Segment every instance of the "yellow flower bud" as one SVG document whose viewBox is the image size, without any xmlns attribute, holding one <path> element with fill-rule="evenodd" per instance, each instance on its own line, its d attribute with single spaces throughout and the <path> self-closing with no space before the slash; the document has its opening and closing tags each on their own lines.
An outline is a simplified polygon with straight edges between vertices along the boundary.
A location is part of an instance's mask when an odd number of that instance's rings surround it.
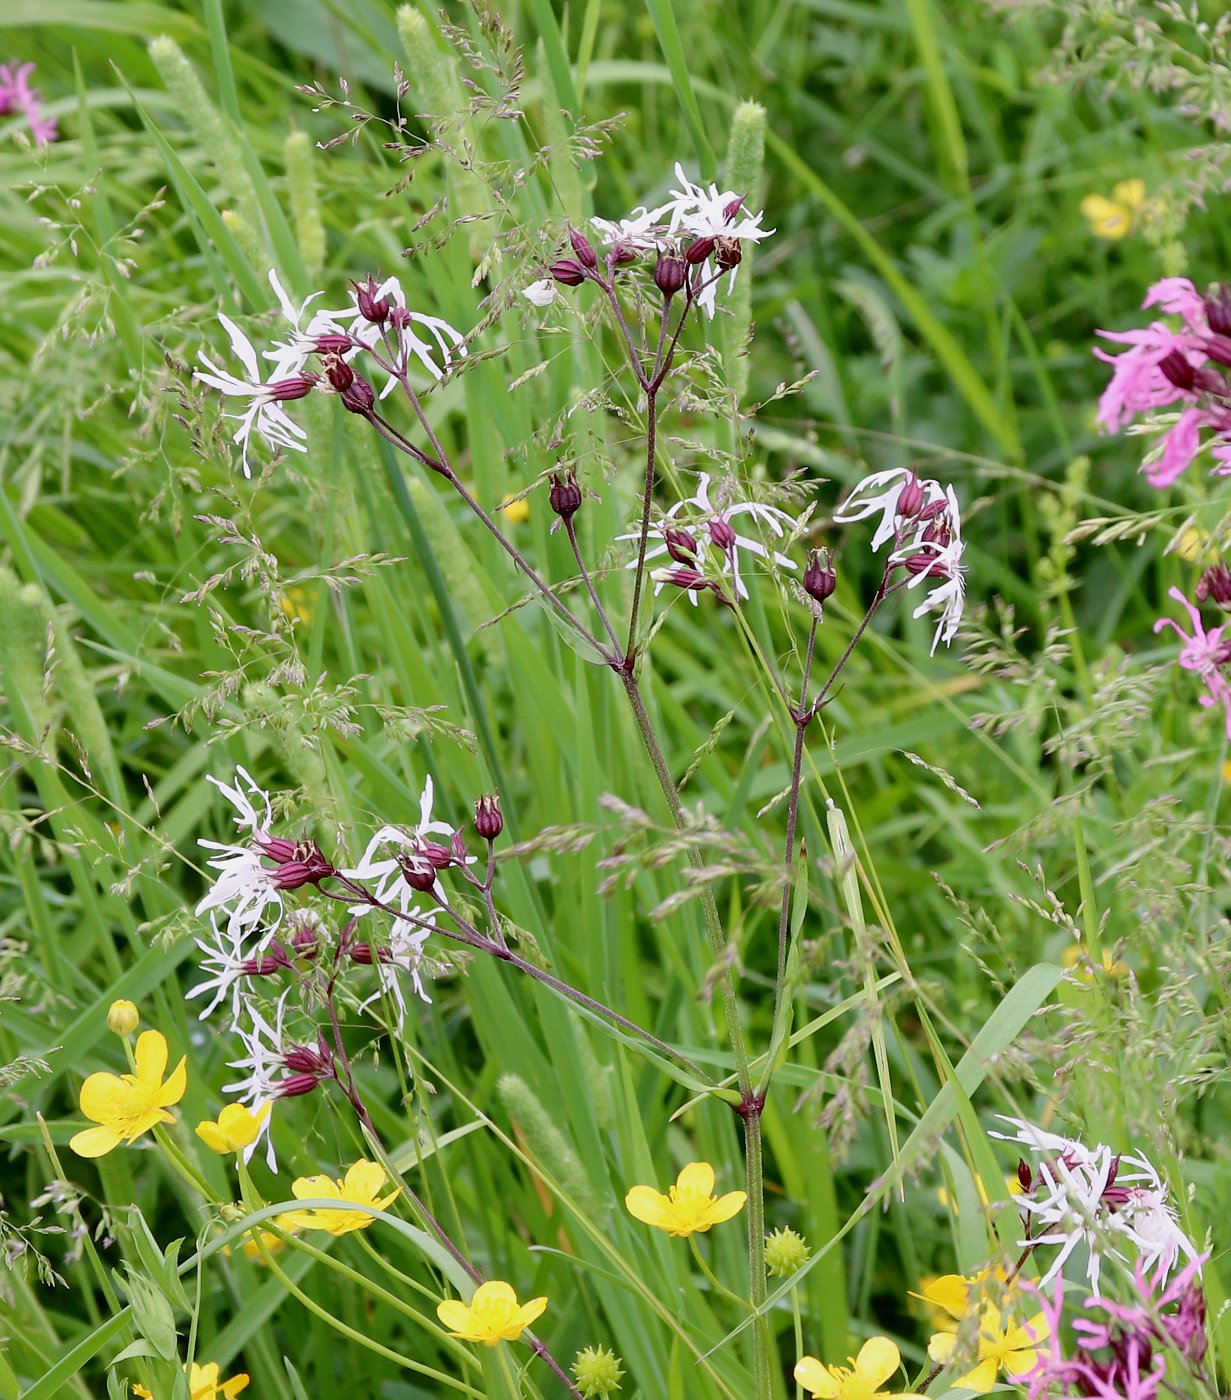
<svg viewBox="0 0 1231 1400">
<path fill-rule="evenodd" d="M 107 1015 L 107 1027 L 118 1036 L 130 1036 L 137 1028 L 140 1018 L 136 1005 L 130 1000 L 121 999 L 112 1002 Z"/>
</svg>

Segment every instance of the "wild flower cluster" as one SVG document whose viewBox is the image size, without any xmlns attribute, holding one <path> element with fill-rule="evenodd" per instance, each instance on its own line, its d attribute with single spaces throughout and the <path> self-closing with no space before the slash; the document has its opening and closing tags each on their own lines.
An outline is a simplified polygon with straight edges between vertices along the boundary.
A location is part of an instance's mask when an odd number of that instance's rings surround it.
<svg viewBox="0 0 1231 1400">
<path fill-rule="evenodd" d="M 968 583 L 961 506 L 954 486 L 902 466 L 866 473 L 840 501 L 801 483 L 771 498 L 715 459 L 696 472 L 692 493 L 665 500 L 660 423 L 671 384 L 682 382 L 689 334 L 702 337 L 758 244 L 773 235 L 745 193 L 693 182 L 678 165 L 668 199 L 567 233 L 567 244 L 524 290 L 528 317 L 554 304 L 600 319 L 639 417 L 639 485 L 634 516 L 602 546 L 618 567 L 597 570 L 574 525 L 594 486 L 566 464 L 546 464 L 537 484 L 568 543 L 573 577 L 560 579 L 497 521 L 436 429 L 432 393 L 466 368 L 478 335 L 411 306 L 399 279 L 369 274 L 352 282 L 346 304 L 330 311 L 289 295 L 276 268 L 267 272 L 279 328 L 261 347 L 228 315 L 219 316 L 237 370 L 202 349 L 196 380 L 226 399 L 243 474 L 250 479 L 258 442 L 279 461 L 312 448 L 295 403 L 328 397 L 414 466 L 432 474 L 581 654 L 600 663 L 629 714 L 688 861 L 707 936 L 731 1075 L 545 966 L 507 911 L 502 870 L 533 845 L 508 851 L 500 794 L 478 793 L 464 822 L 425 778 L 416 810 L 378 812 L 369 830 L 328 830 L 319 812 L 294 826 L 295 796 L 265 788 L 247 767 L 207 780 L 229 807 L 229 840 L 201 840 L 211 881 L 196 906 L 198 956 L 188 997 L 229 1055 L 226 1099 L 194 1128 L 200 1144 L 234 1163 L 237 1199 L 220 1199 L 167 1130 L 189 1088 L 188 1054 L 175 1063 L 161 1031 L 143 1031 L 132 1002 L 115 1002 L 107 1023 L 123 1041 L 129 1073 L 93 1072 L 81 1084 L 74 1152 L 92 1160 L 152 1136 L 169 1165 L 215 1210 L 217 1223 L 272 1268 L 277 1250 L 369 1232 L 378 1222 L 413 1227 L 442 1262 L 433 1311 L 446 1338 L 491 1349 L 515 1342 L 570 1396 L 606 1396 L 619 1391 L 625 1365 L 602 1338 L 565 1367 L 547 1341 L 557 1315 L 528 1279 L 488 1278 L 484 1251 L 450 1231 L 398 1163 L 354 1047 L 398 1058 L 414 1018 L 434 1015 L 432 985 L 480 958 L 579 1009 L 694 1092 L 733 1110 L 744 1145 L 745 1179 L 729 1184 L 680 1131 L 680 1165 L 673 1183 L 626 1182 L 625 1214 L 696 1264 L 715 1316 L 751 1333 L 753 1396 L 767 1400 L 782 1387 L 774 1314 L 819 1257 L 800 1232 L 768 1229 L 761 1120 L 785 1058 L 801 936 L 792 898 L 802 865 L 798 830 L 808 737 L 824 732 L 826 706 L 881 609 L 900 592 L 932 626 L 931 653 L 959 639 Z M 1032 1395 L 1153 1400 L 1161 1385 L 1185 1394 L 1180 1371 L 1206 1385 L 1202 1255 L 1181 1224 L 1168 1183 L 1145 1155 L 1082 1142 L 1013 1118 L 996 1138 L 1023 1150 L 1011 1203 L 1020 1227 L 1016 1257 L 930 1280 L 919 1297 L 933 1317 L 925 1369 L 905 1381 L 900 1346 L 885 1335 L 865 1338 L 854 1356 L 807 1354 L 799 1314 L 792 1374 L 801 1390 L 822 1400 L 915 1400 L 938 1383 L 980 1395 L 1008 1382 Z M 775 859 L 776 954 L 755 970 L 767 990 L 773 1041 L 752 1046 L 740 1010 L 730 932 L 661 743 L 646 690 L 659 631 L 649 614 L 665 593 L 730 621 L 756 656 L 794 745 L 780 859 Z M 1099 413 L 1107 429 L 1181 402 L 1150 480 L 1170 486 L 1194 457 L 1200 432 L 1212 432 L 1214 458 L 1231 470 L 1230 385 L 1216 364 L 1231 366 L 1231 303 L 1168 278 L 1146 300 L 1184 323 L 1103 336 L 1124 345 Z M 268 1206 L 249 1168 L 261 1144 L 269 1174 L 280 1173 L 276 1144 L 304 1134 L 309 1112 L 337 1111 L 361 1135 L 366 1154 L 340 1168 L 295 1177 Z M 1181 657 L 1231 719 L 1230 648 L 1177 590 L 1194 623 Z M 816 516 L 875 561 L 876 586 L 847 612 L 826 608 L 840 588 L 835 548 L 803 544 Z M 785 663 L 771 656 L 744 612 L 759 588 L 776 589 L 792 633 Z M 238 1395 L 249 1379 L 191 1359 L 182 1378 L 164 1357 L 157 1381 L 203 1397 Z M 747 1271 L 736 1292 L 718 1277 L 718 1252 L 699 1239 L 739 1218 L 747 1236 Z M 842 879 L 857 885 L 857 858 L 836 802 L 827 811 Z M 847 614 L 833 665 L 817 682 L 819 629 L 836 630 Z M 1231 604 L 1231 574 L 1205 577 L 1205 597 Z M 1065 1277 L 1094 1295 L 1075 1316 Z"/>
</svg>

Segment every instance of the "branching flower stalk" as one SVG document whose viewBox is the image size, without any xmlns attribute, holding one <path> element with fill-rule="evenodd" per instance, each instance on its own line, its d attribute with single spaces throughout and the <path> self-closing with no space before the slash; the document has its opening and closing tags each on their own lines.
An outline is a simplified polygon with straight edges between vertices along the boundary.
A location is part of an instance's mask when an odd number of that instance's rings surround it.
<svg viewBox="0 0 1231 1400">
<path fill-rule="evenodd" d="M 477 1286 L 485 1282 L 484 1275 L 467 1257 L 406 1180 L 389 1153 L 369 1113 L 352 1071 L 339 1020 L 335 991 L 339 972 L 357 923 L 353 918 L 343 931 L 336 946 L 332 973 L 325 989 L 325 1000 L 331 1028 L 334 1054 L 333 1077 L 354 1109 L 365 1136 L 389 1177 L 400 1189 L 426 1228 L 430 1231 Z M 523 1337 L 529 1347 L 577 1400 L 583 1400 L 582 1394 L 544 1342 L 530 1331 L 525 1331 Z M 399 917 L 405 917 L 397 911 L 392 911 Z"/>
</svg>

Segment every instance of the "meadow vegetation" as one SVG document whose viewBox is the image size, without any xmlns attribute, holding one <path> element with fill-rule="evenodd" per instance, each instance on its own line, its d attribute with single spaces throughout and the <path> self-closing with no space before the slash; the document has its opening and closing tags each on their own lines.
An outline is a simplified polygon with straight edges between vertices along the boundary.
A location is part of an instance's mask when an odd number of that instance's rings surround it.
<svg viewBox="0 0 1231 1400">
<path fill-rule="evenodd" d="M 1215 3 L 870 0 L 435 3 L 9 0 L 0 19 L 0 716 L 0 1400 L 140 1394 L 167 1400 L 324 1395 L 866 1400 L 1014 1387 L 1032 1399 L 1225 1395 L 1231 1161 L 1228 781 L 1231 427 L 1231 241 L 1223 215 L 1231 24 Z"/>
</svg>

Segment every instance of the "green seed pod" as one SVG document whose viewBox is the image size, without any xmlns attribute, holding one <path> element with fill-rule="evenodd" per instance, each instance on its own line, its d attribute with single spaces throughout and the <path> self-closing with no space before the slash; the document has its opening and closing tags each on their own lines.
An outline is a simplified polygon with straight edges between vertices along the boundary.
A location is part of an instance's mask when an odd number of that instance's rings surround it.
<svg viewBox="0 0 1231 1400">
<path fill-rule="evenodd" d="M 584 1215 L 592 1221 L 600 1221 L 607 1213 L 586 1175 L 580 1159 L 538 1099 L 519 1076 L 508 1074 L 500 1077 L 496 1086 L 502 1104 L 522 1135 L 531 1156 L 554 1180 Z"/>
<path fill-rule="evenodd" d="M 313 146 L 306 133 L 294 130 L 286 138 L 284 144 L 284 158 L 290 202 L 300 251 L 309 280 L 314 280 L 324 263 L 326 254 L 326 236 L 321 216 L 315 176 Z"/>
</svg>

